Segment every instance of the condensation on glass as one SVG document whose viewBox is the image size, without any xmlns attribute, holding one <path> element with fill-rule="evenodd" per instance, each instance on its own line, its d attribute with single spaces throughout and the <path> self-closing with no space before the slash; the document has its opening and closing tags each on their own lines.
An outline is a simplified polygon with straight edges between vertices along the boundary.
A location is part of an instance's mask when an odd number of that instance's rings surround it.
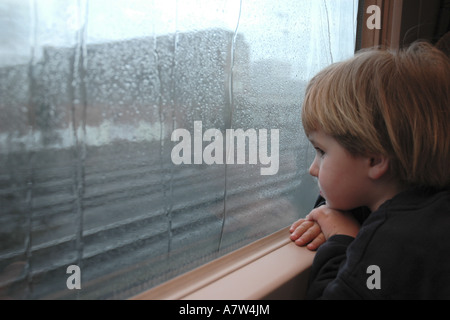
<svg viewBox="0 0 450 320">
<path fill-rule="evenodd" d="M 356 0 L 231 1 L 145 1 L 77 0 L 30 1 L 4 0 L 0 5 L 0 283 L 0 299 L 92 299 L 125 298 L 163 282 L 179 274 L 282 228 L 308 213 L 316 197 L 315 183 L 306 173 L 313 154 L 301 128 L 300 113 L 306 83 L 318 70 L 331 63 L 351 56 L 354 50 Z M 201 123 L 201 134 L 212 128 L 225 135 L 227 129 L 268 130 L 267 153 L 276 149 L 270 143 L 271 128 L 279 130 L 279 168 L 275 175 L 261 175 L 262 163 L 250 164 L 248 160 L 253 149 L 246 148 L 246 162 L 242 164 L 173 164 L 172 150 L 178 142 L 170 140 L 174 130 L 181 128 L 194 135 L 195 122 Z M 81 289 L 70 287 L 72 265 L 79 266 Z M 215 139 L 200 142 L 201 151 Z"/>
</svg>

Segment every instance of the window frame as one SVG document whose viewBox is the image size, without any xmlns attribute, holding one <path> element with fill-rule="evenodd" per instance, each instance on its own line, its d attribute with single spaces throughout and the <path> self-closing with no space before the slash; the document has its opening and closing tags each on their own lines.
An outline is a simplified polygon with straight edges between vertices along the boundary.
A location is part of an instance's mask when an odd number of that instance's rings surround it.
<svg viewBox="0 0 450 320">
<path fill-rule="evenodd" d="M 358 25 L 358 34 L 357 39 L 360 39 L 359 44 L 357 41 L 356 52 L 357 50 L 379 46 L 385 46 L 394 49 L 398 49 L 400 46 L 400 41 L 402 21 L 403 0 L 360 0 L 360 11 Z M 370 29 L 366 27 L 366 21 L 372 15 L 367 12 L 367 8 L 372 5 L 377 5 L 381 10 L 381 29 Z"/>
<path fill-rule="evenodd" d="M 274 300 L 282 299 L 299 300 L 305 297 L 309 272 L 315 253 L 304 247 L 299 247 L 289 239 L 289 228 L 285 228 L 279 231 L 219 258 L 155 287 L 130 298 L 130 300 L 263 300 L 267 299 Z"/>
<path fill-rule="evenodd" d="M 413 42 L 419 40 L 427 41 L 434 44 L 446 33 L 445 26 L 449 18 L 449 13 L 444 3 L 439 0 L 428 0 L 425 7 L 423 0 L 359 0 L 358 28 L 357 33 L 356 51 L 361 49 L 380 46 L 395 50 L 407 46 Z M 372 14 L 367 12 L 367 8 L 372 5 L 377 5 L 381 10 L 381 29 L 370 29 L 366 28 L 366 21 Z"/>
</svg>

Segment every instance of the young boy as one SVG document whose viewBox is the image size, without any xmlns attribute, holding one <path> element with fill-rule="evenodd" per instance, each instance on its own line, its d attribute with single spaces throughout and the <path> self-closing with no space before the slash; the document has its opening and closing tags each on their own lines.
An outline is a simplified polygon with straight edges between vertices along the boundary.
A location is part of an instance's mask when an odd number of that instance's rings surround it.
<svg viewBox="0 0 450 320">
<path fill-rule="evenodd" d="M 316 178 L 324 204 L 318 206 L 305 218 L 294 223 L 291 228 L 291 239 L 301 246 L 308 243 L 308 248 L 314 250 L 318 248 L 311 271 L 307 299 L 450 299 L 450 61 L 444 54 L 429 44 L 415 43 L 407 49 L 396 52 L 375 49 L 361 52 L 351 59 L 328 67 L 312 79 L 308 87 L 302 113 L 302 122 L 306 133 L 317 152 L 309 171 Z M 357 221 L 355 211 L 369 213 L 364 221 Z"/>
</svg>

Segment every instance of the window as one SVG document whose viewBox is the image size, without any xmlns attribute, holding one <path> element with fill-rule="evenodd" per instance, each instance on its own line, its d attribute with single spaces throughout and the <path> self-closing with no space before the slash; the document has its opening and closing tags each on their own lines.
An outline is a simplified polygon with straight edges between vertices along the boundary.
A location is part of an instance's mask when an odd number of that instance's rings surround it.
<svg viewBox="0 0 450 320">
<path fill-rule="evenodd" d="M 121 299 L 131 296 L 280 229 L 308 213 L 317 195 L 315 183 L 306 172 L 314 155 L 301 128 L 300 113 L 306 82 L 324 66 L 353 55 L 355 45 L 357 4 L 356 0 L 248 1 L 124 1 L 98 0 L 25 1 L 7 0 L 0 7 L 1 42 L 0 49 L 0 298 L 31 299 Z"/>
</svg>

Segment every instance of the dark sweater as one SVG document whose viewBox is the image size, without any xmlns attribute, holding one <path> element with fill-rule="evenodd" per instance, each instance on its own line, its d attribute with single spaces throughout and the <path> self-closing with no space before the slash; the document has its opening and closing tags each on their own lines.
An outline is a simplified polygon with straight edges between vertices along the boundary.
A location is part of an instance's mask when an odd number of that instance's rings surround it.
<svg viewBox="0 0 450 320">
<path fill-rule="evenodd" d="M 385 203 L 376 211 L 370 214 L 363 224 L 356 238 L 343 235 L 333 236 L 318 249 L 311 270 L 307 299 L 450 299 L 450 191 L 433 192 L 416 189 L 401 193 Z M 368 284 L 372 284 L 379 280 L 380 290 Z M 370 265 L 379 267 L 378 271 L 368 269 Z"/>
</svg>

